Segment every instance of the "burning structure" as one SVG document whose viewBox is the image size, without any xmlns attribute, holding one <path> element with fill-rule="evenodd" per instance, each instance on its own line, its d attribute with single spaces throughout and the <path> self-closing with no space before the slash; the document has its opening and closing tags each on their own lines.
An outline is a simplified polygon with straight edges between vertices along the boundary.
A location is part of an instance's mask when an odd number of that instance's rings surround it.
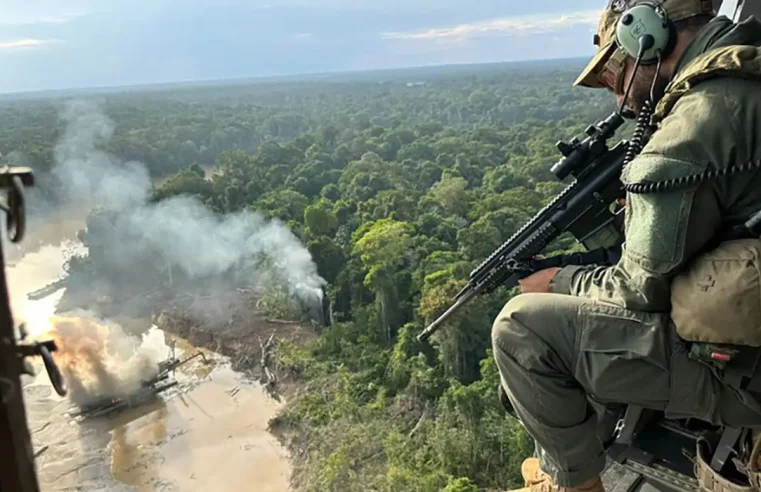
<svg viewBox="0 0 761 492">
<path fill-rule="evenodd" d="M 114 125 L 96 104 L 83 101 L 70 101 L 60 117 L 68 123 L 55 149 L 54 164 L 47 176 L 51 200 L 39 198 L 38 220 L 43 220 L 48 212 L 66 206 L 92 210 L 78 238 L 86 252 L 69 257 L 64 267 L 67 276 L 31 293 L 29 300 L 40 300 L 65 287 L 56 308 L 67 314 L 52 317 L 44 329 L 32 331 L 54 340 L 60 350 L 55 356 L 69 387 L 69 398 L 81 410 L 103 408 L 114 403 L 132 403 L 171 384 L 164 367 L 179 362 L 169 355 L 160 330 L 151 331 L 139 338 L 126 335 L 119 325 L 102 319 L 119 316 L 146 319 L 171 306 L 178 307 L 197 324 L 216 328 L 213 336 L 234 331 L 253 331 L 250 301 L 278 319 L 309 320 L 324 324 L 325 284 L 307 247 L 282 221 L 247 207 L 229 210 L 219 204 L 209 204 L 192 195 L 157 196 L 146 167 L 138 162 L 125 162 L 103 150 L 114 131 Z M 261 346 L 263 353 L 271 350 L 273 339 Z M 87 307 L 90 311 L 74 311 L 74 307 Z"/>
<path fill-rule="evenodd" d="M 95 318 L 89 313 L 82 311 L 65 316 L 54 316 L 50 318 L 48 328 L 42 336 L 52 338 L 59 348 L 55 358 L 69 387 L 69 398 L 77 407 L 71 415 L 89 417 L 99 416 L 152 401 L 158 394 L 178 384 L 173 373 L 178 367 L 199 356 L 208 363 L 203 353 L 199 352 L 182 360 L 175 356 L 174 346 L 167 346 L 161 331 L 154 328 L 143 334 L 141 338 L 131 336 L 125 333 L 121 326 L 115 323 Z"/>
<path fill-rule="evenodd" d="M 87 404 L 72 412 L 72 416 L 80 416 L 88 418 L 92 418 L 107 415 L 125 409 L 151 402 L 161 393 L 177 385 L 177 381 L 174 377 L 174 371 L 180 366 L 197 357 L 201 357 L 205 363 L 209 362 L 201 351 L 181 360 L 176 358 L 174 354 L 165 360 L 158 363 L 158 373 L 149 380 L 140 381 L 140 386 L 136 389 L 119 396 L 104 396 Z"/>
</svg>

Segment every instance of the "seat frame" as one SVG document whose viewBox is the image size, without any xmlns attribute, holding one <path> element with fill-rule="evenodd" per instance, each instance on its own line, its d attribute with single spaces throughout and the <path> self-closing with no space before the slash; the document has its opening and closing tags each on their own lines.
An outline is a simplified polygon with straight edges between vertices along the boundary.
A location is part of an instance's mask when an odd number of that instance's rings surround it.
<svg viewBox="0 0 761 492">
<path fill-rule="evenodd" d="M 673 420 L 665 419 L 663 413 L 645 409 L 632 405 L 626 407 L 621 417 L 616 423 L 610 439 L 606 444 L 608 464 L 602 476 L 606 492 L 700 492 L 695 472 L 695 463 L 698 439 L 709 432 L 718 437 L 717 443 L 710 456 L 710 467 L 720 474 L 737 477 L 738 472 L 745 473 L 742 461 L 743 448 L 751 439 L 753 431 L 749 428 L 717 427 L 695 419 Z"/>
</svg>

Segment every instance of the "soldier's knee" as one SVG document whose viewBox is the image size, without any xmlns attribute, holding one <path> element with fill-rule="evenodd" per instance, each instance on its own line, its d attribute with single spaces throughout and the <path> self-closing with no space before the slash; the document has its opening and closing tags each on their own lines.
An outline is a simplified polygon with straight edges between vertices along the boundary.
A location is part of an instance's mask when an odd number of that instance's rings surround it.
<svg viewBox="0 0 761 492">
<path fill-rule="evenodd" d="M 520 315 L 537 306 L 532 306 L 534 296 L 527 294 L 521 294 L 510 299 L 504 306 L 493 322 L 491 334 L 492 336 L 492 343 L 495 349 L 499 347 L 503 350 L 507 350 L 511 347 L 515 346 L 517 339 L 525 338 L 530 331 L 524 324 L 517 320 L 524 317 Z"/>
<path fill-rule="evenodd" d="M 506 356 L 514 360 L 524 367 L 543 367 L 549 363 L 563 365 L 557 358 L 569 359 L 573 356 L 575 333 L 579 299 L 569 296 L 535 293 L 517 295 L 506 303 L 492 325 L 492 347 L 496 355 Z"/>
</svg>

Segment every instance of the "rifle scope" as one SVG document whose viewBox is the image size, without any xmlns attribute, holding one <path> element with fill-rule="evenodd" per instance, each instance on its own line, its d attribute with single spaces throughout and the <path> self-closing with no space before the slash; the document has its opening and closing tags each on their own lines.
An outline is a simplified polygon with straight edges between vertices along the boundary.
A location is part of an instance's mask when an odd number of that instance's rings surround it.
<svg viewBox="0 0 761 492">
<path fill-rule="evenodd" d="M 561 181 L 571 174 L 578 178 L 588 165 L 595 161 L 598 157 L 607 151 L 606 142 L 625 121 L 618 112 L 614 112 L 604 120 L 587 127 L 584 132 L 589 136 L 580 142 L 576 136 L 568 142 L 558 141 L 556 147 L 564 157 L 554 164 L 551 168 L 551 172 Z M 581 164 L 585 164 L 584 168 L 579 168 Z"/>
</svg>

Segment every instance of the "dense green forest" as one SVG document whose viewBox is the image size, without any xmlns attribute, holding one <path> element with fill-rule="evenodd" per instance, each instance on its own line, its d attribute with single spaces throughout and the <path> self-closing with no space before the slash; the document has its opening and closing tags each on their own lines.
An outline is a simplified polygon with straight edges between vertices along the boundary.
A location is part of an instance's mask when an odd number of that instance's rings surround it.
<svg viewBox="0 0 761 492">
<path fill-rule="evenodd" d="M 414 336 L 447 307 L 472 268 L 510 236 L 563 187 L 548 170 L 559 156 L 554 142 L 569 139 L 613 110 L 613 97 L 603 92 L 570 87 L 582 63 L 513 64 L 443 70 L 403 71 L 356 76 L 127 91 L 92 96 L 116 125 L 105 149 L 123 159 L 144 162 L 152 175 L 169 178 L 152 194 L 154 202 L 185 193 L 199 198 L 209 209 L 222 214 L 251 209 L 283 221 L 307 247 L 326 285 L 330 317 L 314 346 L 279 345 L 279 368 L 296 376 L 303 390 L 271 424 L 292 446 L 298 482 L 308 490 L 460 491 L 501 490 L 520 485 L 519 465 L 534 447 L 517 423 L 506 416 L 497 398 L 498 373 L 490 352 L 490 329 L 496 313 L 515 291 L 502 289 L 471 302 L 426 344 L 418 343 Z M 65 124 L 59 117 L 60 99 L 31 99 L 0 102 L 0 151 L 35 168 L 43 176 L 55 162 L 55 144 Z M 98 268 L 98 257 L 92 257 L 73 268 Z M 571 248 L 571 242 L 563 239 L 556 248 Z"/>
</svg>

